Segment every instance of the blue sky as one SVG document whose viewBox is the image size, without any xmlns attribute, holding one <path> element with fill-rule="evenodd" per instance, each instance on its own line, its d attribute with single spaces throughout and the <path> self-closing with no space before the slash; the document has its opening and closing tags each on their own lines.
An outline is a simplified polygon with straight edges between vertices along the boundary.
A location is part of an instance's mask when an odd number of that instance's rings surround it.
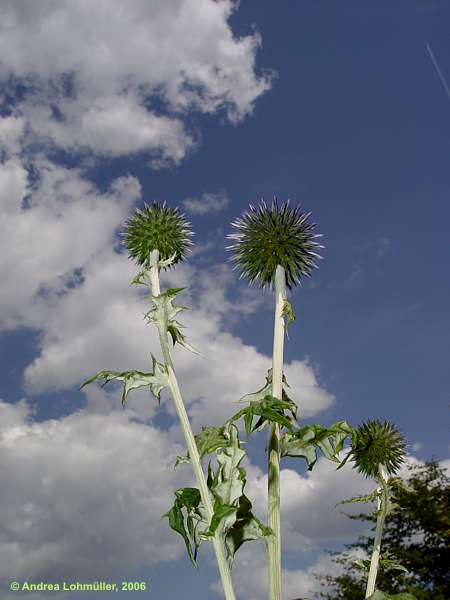
<svg viewBox="0 0 450 600">
<path fill-rule="evenodd" d="M 332 423 L 343 418 L 355 425 L 368 418 L 392 419 L 407 436 L 410 462 L 436 458 L 449 465 L 447 364 L 449 355 L 448 274 L 450 80 L 449 4 L 440 0 L 366 3 L 296 2 L 181 0 L 174 2 L 97 2 L 95 10 L 81 2 L 1 2 L 0 47 L 0 182 L 2 238 L 0 321 L 2 478 L 8 483 L 0 514 L 5 527 L 0 530 L 0 581 L 6 597 L 9 581 L 146 580 L 153 598 L 218 598 L 212 549 L 203 546 L 199 572 L 191 569 L 180 540 L 159 517 L 170 505 L 174 489 L 194 483 L 187 468 L 172 472 L 173 460 L 184 448 L 169 396 L 164 396 L 160 410 L 146 391 L 136 391 L 123 412 L 119 386 L 77 388 L 85 378 L 101 369 L 147 369 L 150 352 L 158 353 L 157 338 L 141 319 L 148 306 L 142 292 L 129 284 L 136 271 L 120 244 L 120 232 L 134 208 L 158 199 L 183 209 L 195 229 L 195 251 L 183 265 L 161 276 L 162 286 L 188 286 L 182 301 L 193 309 L 182 318 L 189 340 L 207 356 L 202 359 L 175 348 L 173 359 L 194 428 L 223 422 L 236 409 L 232 402 L 262 386 L 272 355 L 273 297 L 250 286 L 233 271 L 226 247 L 231 221 L 262 197 L 288 200 L 311 212 L 325 247 L 319 270 L 289 297 L 297 315 L 285 344 L 285 372 L 306 422 Z M 341 547 L 366 530 L 334 509 L 335 500 L 372 489 L 351 468 L 338 473 L 321 459 L 310 474 L 293 459 L 282 465 L 284 597 L 313 594 L 316 584 L 311 572 L 331 569 L 324 549 Z M 248 544 L 237 558 L 234 584 L 241 600 L 264 599 L 264 547 Z M 248 447 L 248 487 L 259 515 L 264 519 L 265 433 Z M 444 78 L 443 82 L 424 44 L 428 43 Z M 84 596 L 107 599 L 107 593 Z"/>
</svg>

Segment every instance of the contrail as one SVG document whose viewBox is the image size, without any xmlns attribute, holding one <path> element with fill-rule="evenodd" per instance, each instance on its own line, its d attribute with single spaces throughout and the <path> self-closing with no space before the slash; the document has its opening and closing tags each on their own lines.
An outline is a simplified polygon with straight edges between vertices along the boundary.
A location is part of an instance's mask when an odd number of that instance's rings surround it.
<svg viewBox="0 0 450 600">
<path fill-rule="evenodd" d="M 428 43 L 425 40 L 425 44 L 433 64 L 442 83 L 449 99 L 450 99 L 450 88 L 443 74 L 435 57 L 434 56 L 432 51 Z"/>
</svg>

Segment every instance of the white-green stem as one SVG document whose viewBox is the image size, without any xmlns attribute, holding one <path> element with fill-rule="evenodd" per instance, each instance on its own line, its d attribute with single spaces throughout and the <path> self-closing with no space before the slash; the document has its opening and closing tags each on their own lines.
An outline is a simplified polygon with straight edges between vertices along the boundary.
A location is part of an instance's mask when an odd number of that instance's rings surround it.
<svg viewBox="0 0 450 600">
<path fill-rule="evenodd" d="M 168 344 L 167 331 L 163 331 L 158 327 L 160 343 L 165 363 L 168 370 L 169 387 L 171 392 L 184 436 L 199 490 L 202 502 L 205 508 L 209 522 L 213 515 L 213 506 L 194 436 L 184 404 L 175 374 Z M 235 596 L 232 583 L 230 571 L 226 557 L 224 545 L 219 527 L 213 540 L 214 547 L 221 579 L 226 600 L 235 600 Z M 152 296 L 160 296 L 159 271 L 159 250 L 153 250 L 150 254 L 150 281 Z"/>
<path fill-rule="evenodd" d="M 370 566 L 365 598 L 369 598 L 374 593 L 380 557 L 382 533 L 387 512 L 388 507 L 389 495 L 387 484 L 388 476 L 386 471 L 383 465 L 379 465 L 379 469 L 380 495 L 377 507 L 378 511 L 376 529 L 373 549 Z"/>
<path fill-rule="evenodd" d="M 274 534 L 268 537 L 268 564 L 269 600 L 281 600 L 281 539 L 280 516 L 280 432 L 278 424 L 272 423 L 270 427 L 268 447 L 268 523 Z M 275 275 L 275 306 L 274 329 L 272 371 L 272 395 L 278 399 L 282 399 L 283 354 L 284 340 L 284 328 L 283 307 L 286 296 L 285 283 L 285 269 L 278 264 Z"/>
</svg>

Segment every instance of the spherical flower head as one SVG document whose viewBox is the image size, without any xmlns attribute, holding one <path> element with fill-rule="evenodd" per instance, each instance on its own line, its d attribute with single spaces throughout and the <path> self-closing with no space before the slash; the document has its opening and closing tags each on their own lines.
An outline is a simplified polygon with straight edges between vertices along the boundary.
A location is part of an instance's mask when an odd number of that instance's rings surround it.
<svg viewBox="0 0 450 600">
<path fill-rule="evenodd" d="M 397 472 L 404 460 L 406 445 L 404 437 L 396 426 L 388 421 L 371 420 L 364 423 L 357 428 L 355 437 L 352 446 L 351 453 L 355 464 L 354 467 L 365 476 L 378 479 L 380 474 L 379 469 L 382 465 L 388 474 L 392 475 Z"/>
<path fill-rule="evenodd" d="M 193 234 L 190 228 L 190 224 L 178 208 L 167 207 L 165 203 L 154 202 L 150 206 L 145 204 L 143 210 L 137 209 L 134 214 L 126 223 L 123 242 L 129 253 L 129 257 L 145 268 L 149 268 L 150 251 L 158 249 L 160 260 L 165 260 L 175 255 L 174 261 L 168 266 L 173 266 L 179 261 L 183 260 L 192 245 L 190 238 Z"/>
<path fill-rule="evenodd" d="M 310 214 L 303 212 L 299 206 L 293 208 L 289 206 L 289 200 L 280 207 L 275 197 L 269 209 L 263 198 L 258 208 L 250 205 L 249 210 L 231 224 L 237 232 L 227 235 L 228 238 L 237 241 L 233 245 L 226 247 L 234 253 L 230 260 L 237 262 L 234 268 L 240 267 L 241 273 L 240 278 L 245 276 L 249 278 L 251 284 L 258 282 L 260 287 L 273 286 L 277 266 L 281 265 L 285 269 L 286 285 L 291 290 L 304 276 L 309 277 L 313 268 L 318 268 L 316 261 L 322 258 L 315 250 L 323 248 L 316 240 L 322 235 L 313 233 L 316 224 L 308 221 Z"/>
</svg>

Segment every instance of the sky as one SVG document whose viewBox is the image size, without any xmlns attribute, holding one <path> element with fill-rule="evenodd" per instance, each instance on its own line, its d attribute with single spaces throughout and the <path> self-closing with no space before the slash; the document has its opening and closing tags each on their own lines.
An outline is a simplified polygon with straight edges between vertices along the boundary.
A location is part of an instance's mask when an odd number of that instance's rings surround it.
<svg viewBox="0 0 450 600">
<path fill-rule="evenodd" d="M 201 358 L 175 346 L 172 357 L 194 431 L 205 425 L 220 425 L 235 412 L 238 398 L 261 387 L 271 363 L 274 297 L 252 286 L 233 269 L 227 245 L 232 221 L 262 198 L 287 201 L 309 212 L 324 245 L 319 269 L 288 296 L 297 316 L 285 344 L 285 373 L 303 422 L 329 424 L 344 418 L 354 426 L 368 419 L 392 419 L 408 440 L 408 462 L 415 464 L 434 458 L 450 466 L 448 426 L 449 287 L 448 257 L 450 114 L 450 3 L 438 0 L 360 2 L 233 0 L 96 0 L 0 0 L 0 277 L 1 419 L 0 587 L 5 600 L 21 595 L 8 592 L 10 581 L 146 581 L 149 592 L 123 592 L 120 597 L 208 599 L 221 598 L 212 548 L 203 543 L 197 571 L 188 562 L 182 540 L 160 516 L 172 506 L 174 489 L 195 483 L 188 466 L 172 469 L 176 456 L 186 451 L 170 396 L 163 391 L 161 407 L 146 389 L 134 390 L 123 410 L 120 385 L 78 387 L 84 379 L 101 370 L 150 369 L 150 353 L 159 354 L 157 335 L 142 319 L 150 304 L 143 290 L 129 284 L 137 272 L 120 241 L 125 222 L 144 202 L 162 201 L 185 212 L 195 233 L 193 253 L 183 263 L 161 275 L 161 287 L 186 287 L 180 303 L 191 308 L 180 316 L 189 342 L 203 353 Z M 338 572 L 325 550 L 341 548 L 369 530 L 334 507 L 338 500 L 371 491 L 374 486 L 348 465 L 339 472 L 322 457 L 311 472 L 292 458 L 281 464 L 284 599 L 311 598 L 318 585 L 313 574 Z M 264 545 L 254 542 L 240 549 L 232 574 L 239 600 L 266 599 Z M 247 443 L 247 491 L 257 515 L 265 521 L 266 469 L 264 432 Z M 106 592 L 83 594 L 87 600 L 114 597 Z M 36 600 L 55 598 L 51 592 L 33 594 Z"/>
</svg>

